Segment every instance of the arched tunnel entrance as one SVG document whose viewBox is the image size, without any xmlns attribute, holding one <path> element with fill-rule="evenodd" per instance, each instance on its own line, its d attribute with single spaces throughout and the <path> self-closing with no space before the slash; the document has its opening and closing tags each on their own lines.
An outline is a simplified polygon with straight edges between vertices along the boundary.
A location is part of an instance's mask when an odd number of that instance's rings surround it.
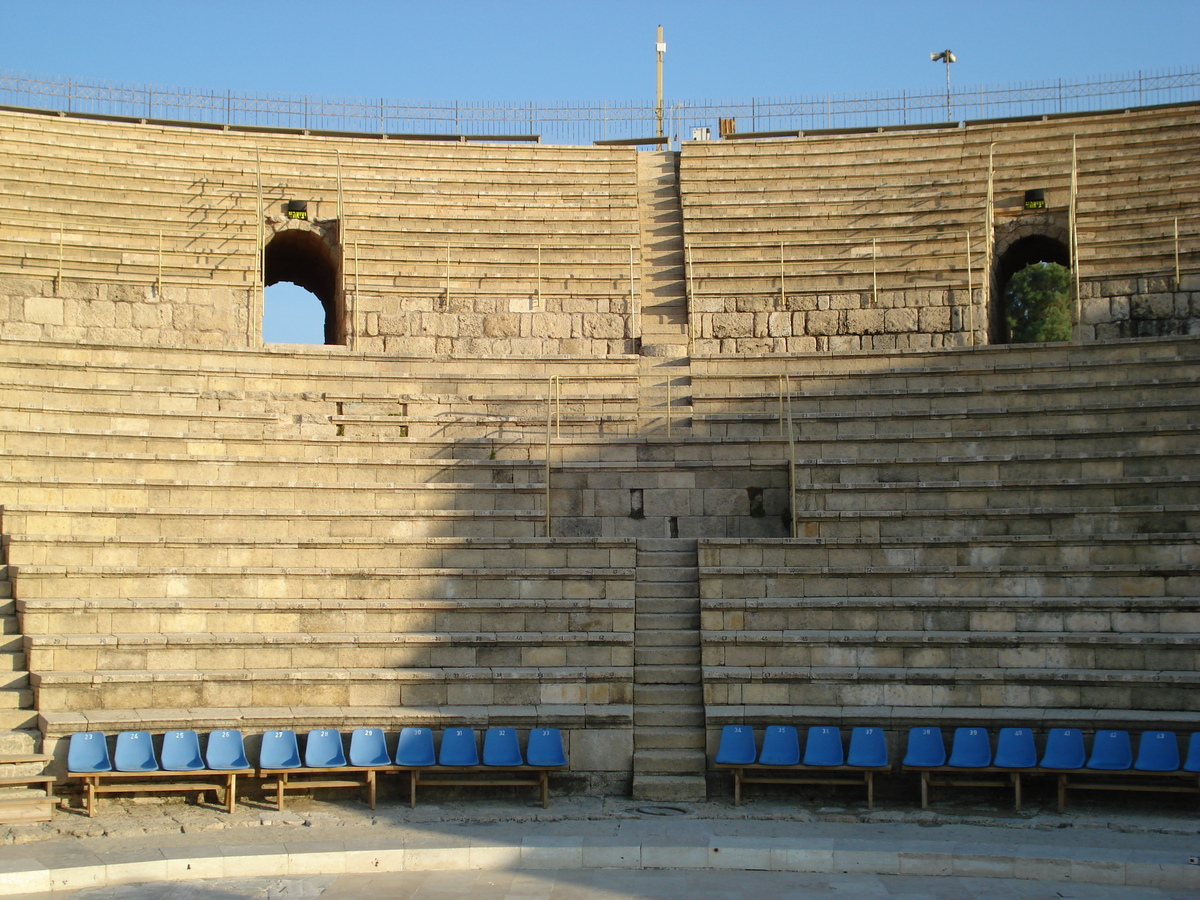
<svg viewBox="0 0 1200 900">
<path fill-rule="evenodd" d="M 264 286 L 269 286 L 282 282 L 291 282 L 310 292 L 319 300 L 324 311 L 324 344 L 342 344 L 346 338 L 340 315 L 339 267 L 335 252 L 328 241 L 315 232 L 299 229 L 289 229 L 277 233 L 266 246 L 264 253 Z"/>
<path fill-rule="evenodd" d="M 1008 312 L 1005 295 L 1010 282 L 1015 274 L 1030 265 L 1042 262 L 1053 263 L 1069 268 L 1071 263 L 1069 250 L 1065 243 L 1047 235 L 1037 234 L 1023 237 L 1013 242 L 999 255 L 993 270 L 989 319 L 989 343 L 996 344 L 1009 343 L 1011 338 L 1008 323 Z"/>
</svg>

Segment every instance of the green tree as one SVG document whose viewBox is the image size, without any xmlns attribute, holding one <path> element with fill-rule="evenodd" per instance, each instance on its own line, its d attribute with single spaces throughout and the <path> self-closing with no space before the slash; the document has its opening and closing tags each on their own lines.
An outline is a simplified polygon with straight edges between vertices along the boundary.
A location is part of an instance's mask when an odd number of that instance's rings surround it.
<svg viewBox="0 0 1200 900">
<path fill-rule="evenodd" d="M 1039 262 L 1023 268 L 1011 278 L 1005 292 L 1007 322 L 1012 342 L 1040 342 L 1069 340 L 1072 336 L 1073 319 L 1070 295 L 1070 269 L 1055 263 Z"/>
</svg>

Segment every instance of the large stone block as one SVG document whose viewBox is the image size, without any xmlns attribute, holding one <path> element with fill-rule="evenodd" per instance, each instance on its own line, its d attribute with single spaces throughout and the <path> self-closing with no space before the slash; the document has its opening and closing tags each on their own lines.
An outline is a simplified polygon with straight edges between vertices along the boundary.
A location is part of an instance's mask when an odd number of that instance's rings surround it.
<svg viewBox="0 0 1200 900">
<path fill-rule="evenodd" d="M 721 339 L 744 337 L 753 337 L 754 318 L 752 314 L 744 313 L 721 313 L 713 315 L 712 330 L 713 337 Z"/>
</svg>

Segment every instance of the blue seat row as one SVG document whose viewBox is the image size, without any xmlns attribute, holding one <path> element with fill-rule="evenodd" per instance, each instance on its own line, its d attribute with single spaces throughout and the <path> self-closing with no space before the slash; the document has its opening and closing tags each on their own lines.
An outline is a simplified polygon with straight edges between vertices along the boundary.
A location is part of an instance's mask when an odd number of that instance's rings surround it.
<svg viewBox="0 0 1200 900">
<path fill-rule="evenodd" d="M 1094 733 L 1090 755 L 1086 750 L 1084 732 L 1073 728 L 1053 728 L 1048 731 L 1040 758 L 1032 729 L 1004 727 L 998 733 L 994 754 L 988 730 L 977 727 L 956 728 L 948 756 L 940 728 L 928 726 L 910 729 L 902 769 L 921 771 L 922 807 L 928 806 L 930 787 L 946 785 L 971 786 L 1001 786 L 1001 782 L 958 777 L 953 770 L 1006 773 L 1014 789 L 1016 809 L 1021 807 L 1021 773 L 1052 774 L 1059 775 L 1058 810 L 1064 811 L 1071 773 L 1123 773 L 1182 778 L 1200 774 L 1200 732 L 1190 735 L 1186 754 L 1181 757 L 1178 737 L 1174 732 L 1159 730 L 1141 732 L 1135 758 L 1130 733 L 1124 730 L 1101 730 Z M 1078 788 L 1146 790 L 1151 784 L 1076 782 Z M 949 773 L 939 779 L 934 772 Z M 1185 786 L 1171 790 L 1192 790 Z M 1195 789 L 1200 792 L 1200 777 Z"/>
<path fill-rule="evenodd" d="M 1200 773 L 1200 733 L 1190 734 L 1186 754 L 1181 756 L 1177 734 L 1169 731 L 1145 731 L 1140 734 L 1136 759 L 1133 753 L 1130 732 L 1122 730 L 1102 730 L 1094 734 L 1090 757 L 1086 752 L 1084 734 L 1080 729 L 1053 728 L 1048 731 L 1040 762 L 1032 729 L 1022 728 L 1001 728 L 993 756 L 989 731 L 976 727 L 959 727 L 954 733 L 948 758 L 940 727 L 918 727 L 910 730 L 904 766 L 913 768 L 946 766 L 968 768 L 996 767 L 1026 769 L 1038 767 L 1049 770 L 1075 770 L 1086 769 L 1110 771 L 1129 770 L 1164 773 L 1180 771 Z"/>
<path fill-rule="evenodd" d="M 104 779 L 122 776 L 164 777 L 176 773 L 227 775 L 224 784 L 204 783 L 205 788 L 225 787 L 228 807 L 232 813 L 236 774 L 272 776 L 277 805 L 282 808 L 284 791 L 290 788 L 357 787 L 360 783 L 367 789 L 369 806 L 374 809 L 377 771 L 410 772 L 410 802 L 415 805 L 417 773 L 422 770 L 453 769 L 540 770 L 537 781 L 507 780 L 505 784 L 531 784 L 542 787 L 543 806 L 548 802 L 547 770 L 567 766 L 561 732 L 554 728 L 531 729 L 524 755 L 515 728 L 487 728 L 480 757 L 476 733 L 473 728 L 446 728 L 435 753 L 434 734 L 429 728 L 409 727 L 401 730 L 394 755 L 390 752 L 383 729 L 358 727 L 350 733 L 348 753 L 340 730 L 315 728 L 306 735 L 303 756 L 296 733 L 290 729 L 263 733 L 257 768 L 252 768 L 246 757 L 242 732 L 235 730 L 210 731 L 204 755 L 196 731 L 170 731 L 163 735 L 159 757 L 149 731 L 119 732 L 111 760 L 105 734 L 96 731 L 71 735 L 68 752 L 68 774 L 85 782 L 85 808 L 94 816 L 95 794 L 139 790 L 177 790 L 185 786 L 104 783 Z M 291 781 L 291 776 L 326 772 L 322 778 Z M 329 778 L 331 771 L 356 777 Z M 201 785 L 193 779 L 187 789 L 198 789 Z"/>
<path fill-rule="evenodd" d="M 68 750 L 68 777 L 78 778 L 84 785 L 84 806 L 89 816 L 95 816 L 96 794 L 138 791 L 203 792 L 224 790 L 226 809 L 232 813 L 236 800 L 236 780 L 238 775 L 249 775 L 255 772 L 246 758 L 242 733 L 236 730 L 218 730 L 208 733 L 206 752 L 202 755 L 198 733 L 189 729 L 165 732 L 162 741 L 161 765 L 150 733 L 145 731 L 122 732 L 117 735 L 114 753 L 110 759 L 106 735 L 101 732 L 82 732 L 71 735 Z M 119 775 L 126 783 L 106 782 Z M 160 778 L 175 778 L 172 782 L 153 782 Z"/>
<path fill-rule="evenodd" d="M 844 747 L 840 729 L 830 726 L 812 726 L 807 731 L 804 750 L 801 755 L 799 732 L 795 726 L 772 725 L 765 728 L 761 750 L 757 746 L 753 729 L 748 726 L 730 725 L 723 728 L 715 762 L 718 767 L 731 769 L 734 776 L 735 805 L 740 805 L 742 785 L 748 783 L 775 784 L 862 784 L 867 788 L 868 807 L 873 809 L 873 777 L 876 772 L 889 770 L 890 766 L 884 730 L 876 727 L 857 727 L 852 729 L 848 749 Z"/>
</svg>

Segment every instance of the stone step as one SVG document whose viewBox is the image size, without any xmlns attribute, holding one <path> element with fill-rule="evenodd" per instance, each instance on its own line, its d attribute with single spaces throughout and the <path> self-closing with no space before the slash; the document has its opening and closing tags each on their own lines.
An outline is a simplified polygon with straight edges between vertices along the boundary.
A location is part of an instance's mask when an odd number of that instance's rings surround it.
<svg viewBox="0 0 1200 900">
<path fill-rule="evenodd" d="M 635 775 L 690 775 L 701 774 L 705 771 L 706 756 L 704 750 L 687 748 L 653 748 L 635 749 L 633 762 Z"/>
<path fill-rule="evenodd" d="M 670 630 L 696 633 L 700 626 L 700 613 L 694 609 L 688 612 L 670 612 L 656 613 L 639 611 L 635 615 L 635 625 L 638 630 Z"/>
<path fill-rule="evenodd" d="M 644 650 L 654 648 L 664 649 L 673 648 L 691 648 L 698 645 L 698 632 L 692 629 L 682 630 L 666 630 L 637 628 L 635 635 L 637 650 Z"/>
<path fill-rule="evenodd" d="M 645 706 L 635 705 L 634 716 L 635 727 L 663 728 L 661 727 L 698 728 L 704 726 L 704 712 L 699 706 Z"/>
<path fill-rule="evenodd" d="M 0 708 L 0 733 L 36 729 L 38 722 L 38 711 L 27 708 Z"/>
<path fill-rule="evenodd" d="M 635 595 L 639 600 L 662 599 L 684 600 L 698 596 L 698 581 L 670 582 L 644 582 L 639 580 L 636 584 Z"/>
<path fill-rule="evenodd" d="M 34 692 L 28 688 L 22 689 L 0 689 L 0 709 L 11 710 L 32 710 L 34 703 Z M 23 681 L 28 679 L 23 676 Z"/>
<path fill-rule="evenodd" d="M 658 728 L 647 726 L 636 730 L 634 738 L 635 750 L 643 749 L 647 750 L 674 749 L 698 751 L 704 754 L 706 746 L 706 737 L 702 729 L 692 727 L 682 728 Z"/>
<path fill-rule="evenodd" d="M 646 539 L 640 539 L 639 543 L 639 567 L 674 568 L 672 569 L 687 568 L 696 570 L 697 552 L 694 541 L 691 550 L 658 550 L 650 551 L 644 550 L 640 546 Z"/>
<path fill-rule="evenodd" d="M 662 802 L 676 802 L 701 801 L 707 798 L 706 778 L 702 775 L 635 775 L 633 781 L 632 796 L 634 800 Z"/>
<path fill-rule="evenodd" d="M 683 615 L 695 613 L 698 607 L 697 592 L 694 588 L 692 594 L 688 596 L 665 597 L 661 596 L 636 597 L 635 602 L 636 615 Z"/>
<path fill-rule="evenodd" d="M 40 752 L 41 742 L 41 736 L 39 732 L 32 730 L 5 729 L 0 731 L 0 755 L 12 756 L 17 755 L 29 755 Z"/>
<path fill-rule="evenodd" d="M 636 685 L 650 685 L 673 684 L 689 685 L 697 683 L 701 677 L 700 654 L 698 650 L 695 655 L 696 662 L 692 663 L 676 665 L 659 665 L 643 663 L 635 654 L 636 665 L 634 679 Z M 666 651 L 654 651 L 660 653 Z"/>
<path fill-rule="evenodd" d="M 686 672 L 687 668 L 700 666 L 701 654 L 698 646 L 673 646 L 669 647 L 649 646 L 635 649 L 635 664 L 640 674 L 646 666 L 661 671 L 674 670 Z M 661 676 L 655 675 L 656 679 L 661 680 Z"/>
<path fill-rule="evenodd" d="M 645 705 L 665 707 L 670 706 L 692 706 L 701 704 L 703 700 L 703 691 L 699 684 L 639 684 L 635 689 L 635 701 L 640 705 Z"/>
<path fill-rule="evenodd" d="M 639 551 L 638 558 L 638 582 L 649 583 L 663 582 L 668 583 L 686 583 L 690 581 L 694 582 L 698 576 L 698 568 L 694 565 L 686 567 L 681 567 L 673 565 L 661 565 L 658 559 L 651 560 L 647 559 L 647 554 Z"/>
<path fill-rule="evenodd" d="M 27 673 L 26 656 L 24 652 L 7 652 L 0 648 L 0 673 L 9 672 L 23 672 Z"/>
</svg>

